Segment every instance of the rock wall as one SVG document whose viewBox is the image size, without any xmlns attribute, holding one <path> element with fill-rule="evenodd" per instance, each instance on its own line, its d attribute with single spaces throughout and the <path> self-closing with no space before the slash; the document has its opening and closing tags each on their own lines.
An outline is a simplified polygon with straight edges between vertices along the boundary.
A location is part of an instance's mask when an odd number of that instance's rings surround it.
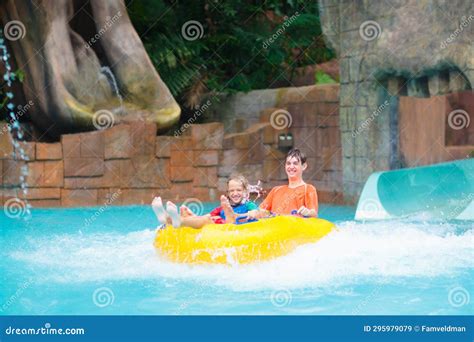
<svg viewBox="0 0 474 342">
<path fill-rule="evenodd" d="M 308 167 L 304 175 L 305 180 L 312 183 L 317 187 L 320 200 L 327 203 L 342 203 L 342 159 L 339 123 L 339 85 L 323 85 L 278 89 L 278 107 L 267 107 L 259 112 L 258 122 L 250 125 L 244 132 L 227 134 L 224 139 L 224 148 L 218 173 L 222 191 L 226 178 L 232 170 L 241 172 L 254 181 L 259 179 L 264 180 L 267 189 L 277 185 L 285 184 L 287 180 L 284 168 L 285 152 L 278 149 L 280 136 L 285 136 L 291 133 L 293 140 L 293 146 L 301 149 L 307 156 Z M 270 90 L 247 93 L 249 99 L 254 99 L 257 94 L 262 94 L 265 98 L 267 92 L 273 96 L 276 91 Z M 242 95 L 244 102 L 251 102 Z"/>
<path fill-rule="evenodd" d="M 27 160 L 19 160 L 14 157 L 14 150 L 5 126 L 0 127 L 0 204 L 19 195 L 21 167 L 27 164 L 29 172 L 25 182 L 29 193 L 26 198 L 33 207 L 63 207 L 114 205 L 149 204 L 154 196 L 161 195 L 165 200 L 183 201 L 194 198 L 204 201 L 216 201 L 221 193 L 225 192 L 227 178 L 232 171 L 239 171 L 245 174 L 252 183 L 262 180 L 266 189 L 285 183 L 284 162 L 285 153 L 278 149 L 278 142 L 281 134 L 293 133 L 294 145 L 307 153 L 309 167 L 305 174 L 306 180 L 315 184 L 318 189 L 321 202 L 342 203 L 342 181 L 341 148 L 339 129 L 338 85 L 302 87 L 284 91 L 281 102 L 284 106 L 276 108 L 267 108 L 260 113 L 259 121 L 242 132 L 225 134 L 223 123 L 213 123 L 190 125 L 179 137 L 156 136 L 157 128 L 153 123 L 137 122 L 119 125 L 100 131 L 62 135 L 59 143 L 25 142 L 21 144 L 26 152 Z M 282 112 L 291 114 L 291 124 L 282 127 L 276 125 L 274 113 Z"/>
<path fill-rule="evenodd" d="M 355 201 L 369 175 L 374 171 L 392 169 L 400 167 L 398 114 L 399 96 L 428 97 L 471 90 L 474 79 L 474 2 L 461 0 L 453 1 L 411 0 L 395 1 L 370 1 L 320 0 L 320 14 L 323 31 L 329 43 L 336 51 L 340 64 L 341 97 L 340 102 L 340 124 L 342 135 L 344 185 L 346 200 Z"/>
</svg>

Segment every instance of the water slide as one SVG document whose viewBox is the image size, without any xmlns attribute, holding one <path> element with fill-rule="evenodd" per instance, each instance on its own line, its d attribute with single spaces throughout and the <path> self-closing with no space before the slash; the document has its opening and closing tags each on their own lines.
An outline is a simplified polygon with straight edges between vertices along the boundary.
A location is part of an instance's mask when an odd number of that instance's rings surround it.
<svg viewBox="0 0 474 342">
<path fill-rule="evenodd" d="M 357 220 L 388 219 L 417 216 L 429 219 L 447 219 L 474 220 L 474 158 L 420 167 L 402 169 L 390 171 L 373 173 L 368 179 L 360 196 L 355 217 Z"/>
</svg>

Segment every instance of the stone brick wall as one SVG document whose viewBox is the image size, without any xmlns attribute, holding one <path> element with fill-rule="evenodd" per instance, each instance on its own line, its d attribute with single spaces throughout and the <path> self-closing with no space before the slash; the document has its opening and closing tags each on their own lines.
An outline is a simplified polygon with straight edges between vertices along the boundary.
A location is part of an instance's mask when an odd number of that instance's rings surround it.
<svg viewBox="0 0 474 342">
<path fill-rule="evenodd" d="M 280 102 L 285 106 L 264 109 L 260 113 L 259 122 L 255 123 L 242 132 L 225 134 L 223 123 L 212 123 L 191 125 L 178 137 L 158 136 L 155 124 L 140 122 L 121 124 L 105 130 L 76 134 L 63 135 L 58 143 L 42 143 L 28 142 L 20 144 L 26 152 L 27 160 L 19 160 L 13 157 L 14 149 L 3 126 L 0 132 L 5 132 L 0 135 L 0 200 L 3 205 L 8 199 L 18 196 L 21 200 L 20 182 L 21 166 L 28 165 L 29 173 L 25 180 L 28 191 L 26 198 L 33 207 L 63 207 L 115 205 L 149 204 L 154 196 L 160 195 L 167 200 L 180 201 L 195 198 L 205 201 L 216 201 L 226 188 L 226 181 L 231 172 L 238 171 L 246 175 L 252 184 L 261 179 L 266 189 L 285 183 L 284 161 L 285 153 L 278 149 L 279 134 L 293 133 L 295 147 L 301 148 L 308 156 L 308 169 L 305 173 L 306 180 L 314 184 L 318 189 L 321 202 L 341 203 L 342 199 L 341 143 L 338 125 L 339 121 L 338 86 L 308 86 L 286 91 Z M 276 127 L 271 114 L 285 109 L 291 116 L 291 125 L 287 127 Z"/>
<path fill-rule="evenodd" d="M 305 180 L 317 186 L 320 201 L 328 203 L 343 203 L 342 168 L 342 154 L 341 139 L 339 127 L 339 85 L 325 85 L 290 88 L 286 88 L 280 92 L 279 107 L 267 108 L 260 111 L 259 122 L 252 125 L 243 132 L 239 133 L 232 133 L 225 136 L 221 162 L 218 170 L 219 182 L 219 191 L 225 189 L 226 178 L 233 170 L 243 173 L 251 181 L 263 180 L 266 189 L 286 183 L 287 179 L 284 169 L 284 161 L 286 153 L 278 149 L 278 140 L 280 135 L 291 133 L 294 139 L 294 147 L 300 148 L 307 156 L 308 169 L 304 173 Z M 275 121 L 276 115 L 281 114 L 284 109 L 291 118 L 291 125 L 287 127 L 282 127 Z"/>
<path fill-rule="evenodd" d="M 199 196 L 203 200 L 216 200 L 218 151 L 222 148 L 223 132 L 222 124 L 193 125 L 190 129 L 190 135 L 181 137 L 156 136 L 156 124 L 137 122 L 132 124 L 123 124 L 101 131 L 63 135 L 59 143 L 23 143 L 28 160 L 17 160 L 12 157 L 13 148 L 6 133 L 0 136 L 0 166 L 2 170 L 0 197 L 3 204 L 7 199 L 18 195 L 22 199 L 22 192 L 18 191 L 21 166 L 26 164 L 30 170 L 25 182 L 28 189 L 27 199 L 34 207 L 79 206 L 93 206 L 105 204 L 113 197 L 113 205 L 149 204 L 153 197 L 160 194 L 167 199 L 178 200 Z"/>
</svg>

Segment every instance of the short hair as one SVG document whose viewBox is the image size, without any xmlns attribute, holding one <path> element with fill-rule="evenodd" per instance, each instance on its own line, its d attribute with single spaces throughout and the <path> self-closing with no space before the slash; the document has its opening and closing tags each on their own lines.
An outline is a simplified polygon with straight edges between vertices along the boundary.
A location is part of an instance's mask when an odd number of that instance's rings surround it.
<svg viewBox="0 0 474 342">
<path fill-rule="evenodd" d="M 246 177 L 239 173 L 232 173 L 228 179 L 227 184 L 228 185 L 232 179 L 241 183 L 243 188 L 245 192 L 247 192 L 249 187 L 249 183 Z"/>
<path fill-rule="evenodd" d="M 297 159 L 303 164 L 307 162 L 306 161 L 307 159 L 305 154 L 298 149 L 296 148 L 292 149 L 288 152 L 288 153 L 285 160 L 286 160 L 289 158 L 295 157 Z"/>
</svg>

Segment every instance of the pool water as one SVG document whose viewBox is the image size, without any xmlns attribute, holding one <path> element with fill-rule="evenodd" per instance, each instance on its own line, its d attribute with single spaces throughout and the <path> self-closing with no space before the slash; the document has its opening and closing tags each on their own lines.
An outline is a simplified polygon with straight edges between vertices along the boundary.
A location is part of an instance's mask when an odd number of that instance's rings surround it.
<svg viewBox="0 0 474 342">
<path fill-rule="evenodd" d="M 149 206 L 122 207 L 33 210 L 29 220 L 11 219 L 0 213 L 0 315 L 100 314 L 163 314 L 167 315 L 222 314 L 335 314 L 339 315 L 366 314 L 421 314 L 444 315 L 473 313 L 474 245 L 472 222 L 454 221 L 425 221 L 421 218 L 372 222 L 353 221 L 354 208 L 338 206 L 321 206 L 320 216 L 336 223 L 339 228 L 316 243 L 302 246 L 289 255 L 268 262 L 242 266 L 205 265 L 197 266 L 174 264 L 160 258 L 153 246 L 157 222 Z M 214 204 L 206 202 L 204 210 L 210 210 Z"/>
</svg>

